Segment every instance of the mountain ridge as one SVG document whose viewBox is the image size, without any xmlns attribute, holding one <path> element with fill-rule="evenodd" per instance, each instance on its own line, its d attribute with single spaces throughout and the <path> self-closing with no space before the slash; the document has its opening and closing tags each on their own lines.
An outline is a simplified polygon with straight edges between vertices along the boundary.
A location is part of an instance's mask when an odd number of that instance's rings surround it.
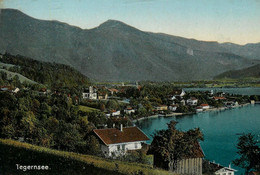
<svg viewBox="0 0 260 175">
<path fill-rule="evenodd" d="M 32 19 L 28 16 L 18 15 L 19 19 L 9 11 L 10 14 L 6 15 L 3 9 L 0 15 L 0 20 L 4 25 L 0 25 L 0 52 L 7 52 L 13 54 L 20 54 L 37 60 L 60 63 L 70 65 L 92 79 L 103 81 L 121 81 L 132 80 L 137 81 L 141 80 L 164 81 L 174 81 L 210 79 L 219 74 L 228 70 L 244 68 L 258 63 L 259 60 L 235 53 L 231 52 L 224 46 L 216 42 L 207 42 L 164 34 L 145 32 L 116 20 L 109 20 L 94 28 L 90 29 L 83 29 L 64 23 L 52 21 L 44 21 Z"/>
</svg>

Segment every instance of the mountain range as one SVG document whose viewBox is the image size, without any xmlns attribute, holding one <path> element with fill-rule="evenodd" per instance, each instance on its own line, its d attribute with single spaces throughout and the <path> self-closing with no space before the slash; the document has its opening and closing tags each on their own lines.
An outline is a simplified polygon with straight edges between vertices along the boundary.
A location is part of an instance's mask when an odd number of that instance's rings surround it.
<svg viewBox="0 0 260 175">
<path fill-rule="evenodd" d="M 70 65 L 88 77 L 95 80 L 102 81 L 138 81 L 142 80 L 161 81 L 182 81 L 211 79 L 217 75 L 226 71 L 245 68 L 255 65 L 260 63 L 260 43 L 256 44 L 238 45 L 230 43 L 221 44 L 216 42 L 199 41 L 194 39 L 190 39 L 159 33 L 145 32 L 119 21 L 109 20 L 95 28 L 91 29 L 83 29 L 57 21 L 50 21 L 35 19 L 17 10 L 11 9 L 1 9 L 0 14 L 0 53 L 18 54 L 38 60 L 43 61 L 60 63 Z"/>
</svg>

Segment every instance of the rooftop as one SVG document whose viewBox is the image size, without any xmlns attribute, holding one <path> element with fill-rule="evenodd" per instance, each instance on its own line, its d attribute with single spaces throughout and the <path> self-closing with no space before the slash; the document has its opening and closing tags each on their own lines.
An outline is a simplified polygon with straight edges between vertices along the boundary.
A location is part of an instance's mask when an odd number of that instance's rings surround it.
<svg viewBox="0 0 260 175">
<path fill-rule="evenodd" d="M 114 144 L 127 142 L 146 141 L 150 139 L 137 127 L 127 127 L 122 129 L 124 130 L 122 131 L 120 131 L 120 130 L 116 128 L 100 129 L 95 129 L 94 132 L 106 145 L 110 144 Z"/>
</svg>

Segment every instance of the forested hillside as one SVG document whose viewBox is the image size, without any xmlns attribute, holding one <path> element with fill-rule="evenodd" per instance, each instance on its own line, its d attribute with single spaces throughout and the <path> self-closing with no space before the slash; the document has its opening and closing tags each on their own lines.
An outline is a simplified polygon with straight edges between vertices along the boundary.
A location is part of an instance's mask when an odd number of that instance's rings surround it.
<svg viewBox="0 0 260 175">
<path fill-rule="evenodd" d="M 43 62 L 39 61 L 33 59 L 18 55 L 16 56 L 9 54 L 4 54 L 0 60 L 0 62 L 10 65 L 14 65 L 12 66 L 6 67 L 8 66 L 4 66 L 2 67 L 9 71 L 18 73 L 38 83 L 48 85 L 55 85 L 59 84 L 63 86 L 74 86 L 87 85 L 89 81 L 89 79 L 85 76 L 73 68 L 69 66 L 61 64 L 47 62 Z"/>
<path fill-rule="evenodd" d="M 221 74 L 215 77 L 215 79 L 228 78 L 234 79 L 247 78 L 260 78 L 260 64 L 253 66 L 248 68 L 237 70 L 228 71 Z"/>
</svg>

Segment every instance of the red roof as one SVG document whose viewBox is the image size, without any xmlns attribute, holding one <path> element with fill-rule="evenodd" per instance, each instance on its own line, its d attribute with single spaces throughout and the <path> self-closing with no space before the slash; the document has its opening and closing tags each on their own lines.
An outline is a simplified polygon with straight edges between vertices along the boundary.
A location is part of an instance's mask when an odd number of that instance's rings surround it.
<svg viewBox="0 0 260 175">
<path fill-rule="evenodd" d="M 128 142 L 145 141 L 149 140 L 149 138 L 137 127 L 126 127 L 128 128 L 123 128 L 123 131 L 120 131 L 120 130 L 116 128 L 100 129 L 95 129 L 94 131 L 97 136 L 101 139 L 104 144 L 109 145 L 107 144 L 112 144 Z"/>
<path fill-rule="evenodd" d="M 118 90 L 114 88 L 110 88 L 112 89 L 107 89 L 112 92 L 116 92 L 117 94 Z"/>
<path fill-rule="evenodd" d="M 199 106 L 210 106 L 207 104 L 202 104 Z"/>
<path fill-rule="evenodd" d="M 191 97 L 190 100 L 198 100 L 194 97 Z"/>
<path fill-rule="evenodd" d="M 223 100 L 227 98 L 224 97 L 212 97 L 216 100 Z"/>
</svg>

